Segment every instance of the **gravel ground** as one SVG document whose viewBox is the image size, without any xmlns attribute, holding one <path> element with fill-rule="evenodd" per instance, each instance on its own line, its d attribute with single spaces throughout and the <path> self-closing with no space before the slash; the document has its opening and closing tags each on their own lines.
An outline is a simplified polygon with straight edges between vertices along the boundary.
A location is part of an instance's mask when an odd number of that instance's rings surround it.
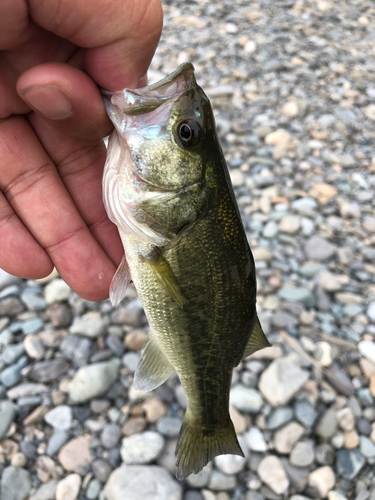
<svg viewBox="0 0 375 500">
<path fill-rule="evenodd" d="M 220 456 L 199 474 L 179 483 L 174 477 L 174 449 L 185 406 L 184 393 L 175 377 L 151 394 L 143 395 L 132 388 L 132 378 L 148 328 L 143 311 L 132 286 L 121 304 L 113 309 L 109 302 L 93 303 L 79 298 L 56 274 L 41 282 L 20 280 L 0 271 L 0 492 L 1 500 L 140 500 L 264 500 L 324 498 L 331 500 L 375 500 L 375 213 L 375 132 L 375 10 L 373 0 L 339 0 L 165 1 L 165 30 L 149 76 L 154 81 L 174 70 L 181 62 L 190 61 L 195 65 L 197 78 L 213 103 L 217 125 L 246 229 L 257 262 L 259 316 L 273 346 L 243 361 L 234 374 L 230 409 L 246 457 Z"/>
</svg>

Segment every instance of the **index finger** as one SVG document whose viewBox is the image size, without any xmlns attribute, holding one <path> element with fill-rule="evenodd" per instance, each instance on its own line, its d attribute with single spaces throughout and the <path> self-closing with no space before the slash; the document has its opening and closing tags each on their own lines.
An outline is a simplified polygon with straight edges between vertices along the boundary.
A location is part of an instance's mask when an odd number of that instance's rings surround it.
<svg viewBox="0 0 375 500">
<path fill-rule="evenodd" d="M 101 86 L 110 90 L 117 90 L 127 87 L 135 87 L 147 71 L 161 34 L 162 24 L 162 12 L 160 0 L 113 0 L 109 2 L 105 0 L 87 0 L 83 1 L 71 0 L 30 0 L 28 4 L 31 17 L 41 27 L 86 49 L 84 53 L 84 66 L 89 75 Z"/>
</svg>

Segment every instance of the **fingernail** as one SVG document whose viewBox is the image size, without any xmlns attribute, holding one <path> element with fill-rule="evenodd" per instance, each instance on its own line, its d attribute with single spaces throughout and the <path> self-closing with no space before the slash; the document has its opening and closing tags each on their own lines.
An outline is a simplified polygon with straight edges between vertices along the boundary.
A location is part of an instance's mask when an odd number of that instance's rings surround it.
<svg viewBox="0 0 375 500">
<path fill-rule="evenodd" d="M 33 109 L 49 119 L 56 120 L 61 120 L 67 118 L 72 112 L 72 106 L 70 101 L 66 95 L 55 85 L 46 85 L 42 86 L 37 86 L 31 87 L 21 90 L 21 94 L 24 101 Z"/>
</svg>

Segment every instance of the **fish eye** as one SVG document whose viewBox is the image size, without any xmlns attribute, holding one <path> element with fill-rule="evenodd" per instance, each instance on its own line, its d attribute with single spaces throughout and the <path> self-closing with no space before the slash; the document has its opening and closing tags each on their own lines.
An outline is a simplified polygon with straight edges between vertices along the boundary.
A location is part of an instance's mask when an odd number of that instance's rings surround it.
<svg viewBox="0 0 375 500">
<path fill-rule="evenodd" d="M 182 121 L 178 126 L 178 136 L 181 141 L 183 146 L 191 146 L 195 145 L 198 141 L 200 137 L 200 128 L 197 122 L 193 120 Z"/>
</svg>

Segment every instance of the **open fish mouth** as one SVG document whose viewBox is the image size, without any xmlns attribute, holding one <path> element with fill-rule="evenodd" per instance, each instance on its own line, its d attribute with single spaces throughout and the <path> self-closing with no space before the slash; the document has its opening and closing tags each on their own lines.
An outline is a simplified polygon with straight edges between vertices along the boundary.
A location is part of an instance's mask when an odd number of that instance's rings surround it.
<svg viewBox="0 0 375 500">
<path fill-rule="evenodd" d="M 147 115 L 147 126 L 156 125 L 167 121 L 170 110 L 170 106 L 162 106 L 160 112 L 156 111 L 161 105 L 169 102 L 173 103 L 178 97 L 190 87 L 197 85 L 194 74 L 194 66 L 190 63 L 184 63 L 178 67 L 175 71 L 163 79 L 155 83 L 139 89 L 124 89 L 120 91 L 109 91 L 101 88 L 101 92 L 107 112 L 111 120 L 120 133 L 134 124 L 140 125 L 137 119 L 141 115 Z"/>
</svg>

